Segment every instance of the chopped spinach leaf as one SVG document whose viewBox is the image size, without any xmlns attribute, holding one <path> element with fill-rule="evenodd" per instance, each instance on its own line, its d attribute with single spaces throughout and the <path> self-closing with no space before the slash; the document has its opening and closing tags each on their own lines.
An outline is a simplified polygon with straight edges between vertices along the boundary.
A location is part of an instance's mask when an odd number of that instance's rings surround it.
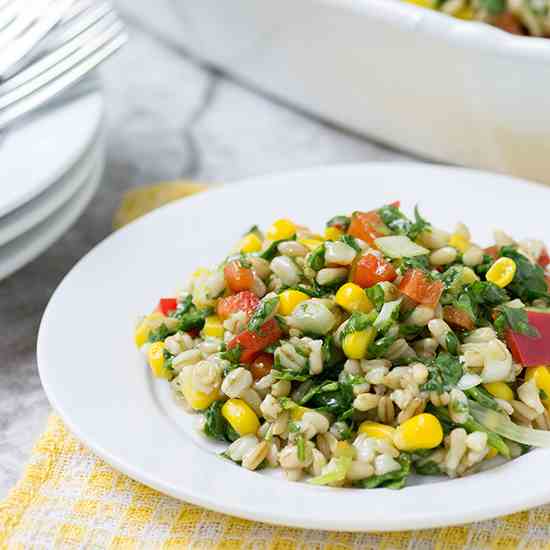
<svg viewBox="0 0 550 550">
<path fill-rule="evenodd" d="M 205 421 L 203 431 L 209 437 L 221 441 L 230 441 L 227 434 L 228 422 L 223 416 L 221 410 L 224 402 L 219 400 L 213 402 L 206 410 L 204 413 L 204 417 Z"/>
<path fill-rule="evenodd" d="M 295 235 L 289 239 L 284 239 L 273 241 L 268 247 L 268 248 L 259 254 L 259 257 L 268 261 L 271 261 L 278 253 L 278 245 L 283 242 L 291 240 L 297 240 Z"/>
<path fill-rule="evenodd" d="M 232 348 L 224 351 L 220 353 L 220 358 L 228 361 L 231 363 L 239 365 L 242 349 L 240 344 Z"/>
<path fill-rule="evenodd" d="M 506 326 L 510 328 L 513 332 L 534 338 L 540 338 L 540 334 L 536 327 L 535 327 L 529 323 L 528 316 L 526 310 L 522 308 L 513 308 L 502 305 L 497 308 L 497 309 L 503 316 Z"/>
<path fill-rule="evenodd" d="M 318 271 L 324 267 L 325 263 L 325 245 L 323 244 L 316 248 L 308 255 L 307 260 L 307 266 L 314 270 Z"/>
<path fill-rule="evenodd" d="M 332 218 L 326 223 L 326 227 L 337 227 L 343 231 L 347 231 L 352 220 L 347 216 L 341 215 L 337 215 Z"/>
<path fill-rule="evenodd" d="M 258 333 L 264 324 L 273 314 L 279 304 L 279 299 L 278 295 L 273 297 L 262 300 L 251 317 L 248 324 L 248 330 L 252 332 Z"/>
<path fill-rule="evenodd" d="M 411 470 L 411 460 L 409 454 L 402 453 L 397 459 L 401 467 L 399 470 L 395 470 L 382 475 L 375 475 L 368 478 L 357 483 L 358 486 L 370 489 L 376 488 L 399 489 L 405 486 L 406 482 Z"/>
<path fill-rule="evenodd" d="M 425 361 L 428 369 L 429 374 L 427 382 L 420 387 L 424 391 L 435 391 L 438 393 L 442 393 L 451 389 L 458 383 L 463 374 L 463 368 L 458 358 L 446 352 L 440 352 L 436 359 L 430 359 Z"/>
<path fill-rule="evenodd" d="M 450 354 L 455 356 L 458 355 L 458 351 L 460 343 L 458 338 L 454 332 L 453 331 L 449 331 L 446 336 L 446 342 L 447 350 Z"/>
<path fill-rule="evenodd" d="M 390 335 L 386 335 L 378 339 L 371 343 L 368 349 L 367 355 L 369 359 L 379 358 L 385 355 L 393 343 L 397 340 L 397 336 Z"/>
<path fill-rule="evenodd" d="M 367 296 L 374 307 L 378 312 L 381 310 L 385 302 L 385 294 L 383 289 L 380 283 L 379 283 L 365 290 Z"/>
<path fill-rule="evenodd" d="M 148 338 L 148 342 L 152 343 L 165 340 L 165 338 L 174 332 L 169 330 L 163 322 L 157 329 L 150 331 Z"/>
<path fill-rule="evenodd" d="M 512 294 L 516 296 L 524 302 L 530 302 L 536 299 L 541 298 L 550 299 L 548 288 L 543 269 L 540 265 L 531 263 L 528 258 L 521 254 L 512 246 L 506 246 L 501 249 L 501 256 L 511 258 L 516 264 L 516 272 L 514 278 L 507 288 Z"/>
</svg>

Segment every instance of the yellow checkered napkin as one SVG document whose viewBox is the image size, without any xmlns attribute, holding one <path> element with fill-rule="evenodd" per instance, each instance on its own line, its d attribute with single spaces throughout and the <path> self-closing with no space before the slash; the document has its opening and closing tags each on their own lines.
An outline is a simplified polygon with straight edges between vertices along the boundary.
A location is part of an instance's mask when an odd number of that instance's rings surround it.
<svg viewBox="0 0 550 550">
<path fill-rule="evenodd" d="M 550 548 L 550 505 L 495 520 L 453 528 L 384 534 L 359 534 L 301 530 L 256 523 L 208 511 L 163 495 L 132 480 L 110 467 L 71 435 L 58 416 L 51 415 L 45 432 L 37 442 L 22 478 L 4 502 L 0 503 L 0 548 L 12 549 L 45 548 L 65 549 L 204 548 L 266 550 L 321 549 L 427 549 L 491 548 L 498 550 L 513 548 L 531 549 Z M 169 184 L 167 193 L 157 186 L 134 191 L 117 217 L 118 226 L 150 209 L 151 192 L 156 206 L 201 189 L 179 181 L 177 185 Z"/>
</svg>

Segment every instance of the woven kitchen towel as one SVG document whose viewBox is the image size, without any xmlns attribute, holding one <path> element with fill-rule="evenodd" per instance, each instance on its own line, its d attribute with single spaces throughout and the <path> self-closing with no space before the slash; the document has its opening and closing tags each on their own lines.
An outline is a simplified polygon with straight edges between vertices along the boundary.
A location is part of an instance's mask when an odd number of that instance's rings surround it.
<svg viewBox="0 0 550 550">
<path fill-rule="evenodd" d="M 494 520 L 453 528 L 380 534 L 337 533 L 270 526 L 212 512 L 166 496 L 131 479 L 113 469 L 72 436 L 58 416 L 51 415 L 45 432 L 37 442 L 22 478 L 4 502 L 0 503 L 0 548 L 19 549 L 35 548 L 76 549 L 132 549 L 165 548 L 278 550 L 309 549 L 429 549 L 491 548 L 498 550 L 513 548 L 531 549 L 550 548 L 550 505 Z M 153 193 L 156 206 L 201 189 L 179 182 L 179 193 L 171 183 L 167 194 L 157 187 L 132 192 L 132 200 L 124 203 L 133 219 L 149 209 L 148 201 Z M 123 211 L 117 218 L 117 226 L 127 222 Z"/>
</svg>

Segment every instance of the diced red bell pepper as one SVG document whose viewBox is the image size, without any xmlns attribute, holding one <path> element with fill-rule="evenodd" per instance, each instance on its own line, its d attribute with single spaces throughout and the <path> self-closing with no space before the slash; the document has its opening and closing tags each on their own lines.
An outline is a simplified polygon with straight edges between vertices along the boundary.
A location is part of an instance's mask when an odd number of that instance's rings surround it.
<svg viewBox="0 0 550 550">
<path fill-rule="evenodd" d="M 370 252 L 360 258 L 355 265 L 352 271 L 352 282 L 363 288 L 369 288 L 380 282 L 387 281 L 393 281 L 397 275 L 396 271 L 391 263 L 387 261 L 380 255 L 376 253 Z"/>
<path fill-rule="evenodd" d="M 372 245 L 376 238 L 390 234 L 388 227 L 383 222 L 377 211 L 371 211 L 369 212 L 353 212 L 350 225 L 348 229 L 348 234 L 352 236 L 360 239 Z"/>
<path fill-rule="evenodd" d="M 165 316 L 167 316 L 169 312 L 177 310 L 177 302 L 176 298 L 161 298 L 157 307 L 157 310 Z"/>
<path fill-rule="evenodd" d="M 399 286 L 399 290 L 414 301 L 432 308 L 436 307 L 445 287 L 441 281 L 430 281 L 425 273 L 418 269 L 410 269 L 405 274 Z"/>
<path fill-rule="evenodd" d="M 400 208 L 400 200 L 396 200 L 398 201 L 395 201 L 391 203 L 390 202 L 390 206 L 392 206 L 396 208 Z"/>
<path fill-rule="evenodd" d="M 249 369 L 251 373 L 254 380 L 258 380 L 262 378 L 271 372 L 274 362 L 274 358 L 272 354 L 264 353 L 262 352 L 255 358 L 251 365 Z"/>
<path fill-rule="evenodd" d="M 483 252 L 488 255 L 495 259 L 498 257 L 499 253 L 499 247 L 495 246 L 491 246 L 484 249 Z"/>
<path fill-rule="evenodd" d="M 263 349 L 279 340 L 282 334 L 282 332 L 276 319 L 272 319 L 263 324 L 258 333 L 247 330 L 234 337 L 227 345 L 227 349 L 232 349 L 240 345 L 241 351 L 240 361 L 247 364 L 253 361 Z"/>
<path fill-rule="evenodd" d="M 543 250 L 538 259 L 538 264 L 545 269 L 548 265 L 550 262 L 550 257 L 548 253 L 548 251 L 546 247 L 544 247 Z"/>
<path fill-rule="evenodd" d="M 242 266 L 239 261 L 234 261 L 227 264 L 224 269 L 224 274 L 228 287 L 235 293 L 250 289 L 252 287 L 254 280 L 252 269 Z"/>
<path fill-rule="evenodd" d="M 475 325 L 473 321 L 469 315 L 463 310 L 459 308 L 452 306 L 445 306 L 443 309 L 443 317 L 446 322 L 453 327 L 456 328 L 469 331 L 474 329 Z"/>
<path fill-rule="evenodd" d="M 220 318 L 226 319 L 238 311 L 243 311 L 249 317 L 250 317 L 260 302 L 259 298 L 251 291 L 246 290 L 219 300 L 217 306 L 217 313 Z"/>
<path fill-rule="evenodd" d="M 517 333 L 507 328 L 505 335 L 507 343 L 515 361 L 526 367 L 529 367 L 550 364 L 550 312 L 532 311 L 527 310 L 529 324 L 535 327 L 540 332 L 540 337 L 531 337 Z"/>
</svg>

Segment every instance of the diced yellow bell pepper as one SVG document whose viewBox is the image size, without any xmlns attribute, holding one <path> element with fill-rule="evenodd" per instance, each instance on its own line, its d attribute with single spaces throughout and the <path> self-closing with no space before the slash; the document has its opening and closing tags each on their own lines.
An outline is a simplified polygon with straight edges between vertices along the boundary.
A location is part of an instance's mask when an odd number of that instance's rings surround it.
<svg viewBox="0 0 550 550">
<path fill-rule="evenodd" d="M 335 241 L 339 239 L 344 234 L 341 230 L 336 227 L 328 227 L 325 229 L 324 236 L 325 240 Z"/>
<path fill-rule="evenodd" d="M 321 239 L 305 238 L 303 239 L 299 239 L 298 242 L 303 245 L 305 246 L 311 251 L 315 250 L 318 247 L 323 244 L 324 241 Z"/>
<path fill-rule="evenodd" d="M 170 379 L 170 374 L 168 370 L 164 368 L 164 342 L 159 341 L 151 344 L 148 350 L 148 362 L 152 372 L 155 377 Z"/>
<path fill-rule="evenodd" d="M 283 316 L 290 315 L 294 310 L 297 305 L 304 301 L 308 300 L 310 297 L 306 294 L 300 291 L 290 289 L 284 291 L 279 294 L 279 308 L 278 312 Z"/>
<path fill-rule="evenodd" d="M 300 406 L 296 406 L 298 407 L 295 407 L 290 410 L 290 414 L 291 420 L 295 422 L 300 421 L 305 413 L 310 411 L 313 410 L 307 407 Z"/>
<path fill-rule="evenodd" d="M 420 449 L 431 449 L 440 445 L 443 439 L 443 430 L 439 421 L 434 415 L 427 413 L 421 413 L 411 418 L 398 426 L 394 434 L 393 439 L 395 446 L 399 449 L 405 451 L 410 451 Z"/>
<path fill-rule="evenodd" d="M 363 289 L 355 283 L 348 282 L 339 288 L 335 296 L 335 300 L 337 304 L 350 313 L 355 311 L 364 312 L 368 312 L 372 310 L 373 306 Z"/>
<path fill-rule="evenodd" d="M 531 381 L 529 380 L 534 379 L 536 385 L 539 390 L 542 390 L 547 397 L 540 399 L 546 408 L 550 410 L 550 370 L 548 366 L 537 366 L 535 367 L 529 367 L 525 369 L 526 373 L 525 376 L 526 381 Z"/>
<path fill-rule="evenodd" d="M 266 235 L 269 240 L 274 241 L 285 239 L 289 239 L 296 234 L 297 227 L 291 220 L 285 219 L 279 219 L 274 222 L 267 231 Z"/>
<path fill-rule="evenodd" d="M 147 341 L 150 333 L 154 328 L 158 328 L 160 322 L 164 317 L 161 312 L 155 311 L 143 319 L 136 328 L 134 335 L 135 342 L 137 347 L 139 348 L 144 345 Z"/>
<path fill-rule="evenodd" d="M 469 238 L 468 240 L 465 236 L 458 233 L 453 233 L 449 240 L 449 245 L 453 247 L 463 253 L 469 248 L 471 244 Z"/>
<path fill-rule="evenodd" d="M 486 274 L 486 279 L 501 288 L 505 287 L 510 283 L 511 283 L 515 275 L 517 266 L 513 259 L 502 257 L 494 262 Z"/>
<path fill-rule="evenodd" d="M 189 371 L 182 384 L 182 392 L 188 405 L 193 409 L 199 411 L 207 408 L 216 400 L 220 397 L 219 391 L 216 389 L 207 394 L 194 388 L 192 382 L 192 376 Z M 184 369 L 189 369 L 193 367 L 184 367 Z"/>
<path fill-rule="evenodd" d="M 363 433 L 370 437 L 380 439 L 384 439 L 393 442 L 393 436 L 395 432 L 395 428 L 391 426 L 384 424 L 376 422 L 370 421 L 364 421 L 359 425 L 358 432 Z"/>
<path fill-rule="evenodd" d="M 376 335 L 376 329 L 371 326 L 364 330 L 351 333 L 345 336 L 342 343 L 342 348 L 346 356 L 351 359 L 361 359 L 365 357 L 369 347 Z"/>
<path fill-rule="evenodd" d="M 483 384 L 483 387 L 492 395 L 497 398 L 505 400 L 510 401 L 514 399 L 514 394 L 512 389 L 505 383 L 498 381 L 500 382 L 495 382 Z"/>
<path fill-rule="evenodd" d="M 498 452 L 495 448 L 491 447 L 490 447 L 488 452 L 486 456 L 485 455 L 485 460 L 489 460 L 497 456 Z"/>
<path fill-rule="evenodd" d="M 254 233 L 250 233 L 245 235 L 241 241 L 239 247 L 241 252 L 246 253 L 252 253 L 260 251 L 262 247 L 262 241 L 258 235 Z"/>
<path fill-rule="evenodd" d="M 224 335 L 224 328 L 221 320 L 217 315 L 214 315 L 206 317 L 204 326 L 202 330 L 202 335 L 205 337 L 213 337 L 222 339 Z"/>
<path fill-rule="evenodd" d="M 251 434 L 255 434 L 259 428 L 260 424 L 257 416 L 248 404 L 241 399 L 235 398 L 233 399 L 229 399 L 222 407 L 221 411 L 223 416 L 229 423 L 234 430 L 241 436 Z"/>
</svg>

